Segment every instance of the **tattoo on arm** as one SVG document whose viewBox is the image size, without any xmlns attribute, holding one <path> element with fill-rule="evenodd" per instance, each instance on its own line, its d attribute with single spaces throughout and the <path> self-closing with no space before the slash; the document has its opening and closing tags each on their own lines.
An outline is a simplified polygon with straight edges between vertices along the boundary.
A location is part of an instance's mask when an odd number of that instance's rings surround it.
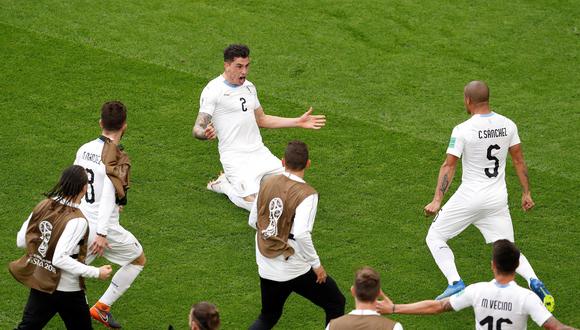
<svg viewBox="0 0 580 330">
<path fill-rule="evenodd" d="M 449 185 L 448 174 L 445 174 L 442 179 L 440 190 L 444 195 Z"/>
<path fill-rule="evenodd" d="M 196 120 L 194 127 L 194 134 L 196 138 L 205 140 L 206 138 L 204 131 L 211 121 L 212 117 L 212 116 L 206 113 L 202 112 L 200 112 Z"/>
</svg>

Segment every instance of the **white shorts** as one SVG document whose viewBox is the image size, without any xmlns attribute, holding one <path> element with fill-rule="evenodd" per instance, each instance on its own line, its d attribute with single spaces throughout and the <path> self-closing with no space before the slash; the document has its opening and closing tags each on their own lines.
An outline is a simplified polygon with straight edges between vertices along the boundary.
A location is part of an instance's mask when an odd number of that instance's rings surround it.
<svg viewBox="0 0 580 330">
<path fill-rule="evenodd" d="M 107 234 L 107 240 L 110 247 L 105 249 L 103 256 L 109 261 L 118 265 L 123 266 L 131 263 L 143 253 L 143 248 L 139 242 L 132 233 L 128 231 L 118 224 L 115 224 L 110 227 Z M 88 245 L 89 249 L 96 236 L 96 223 L 89 222 L 89 228 L 90 228 Z M 86 264 L 90 264 L 97 256 L 88 252 L 86 260 Z"/>
<path fill-rule="evenodd" d="M 243 197 L 258 193 L 260 185 L 260 181 L 265 174 L 278 174 L 284 171 L 280 158 L 274 156 L 265 146 L 258 150 L 251 152 L 226 152 L 219 156 L 222 164 L 225 175 L 228 180 L 232 185 L 238 196 Z"/>
<path fill-rule="evenodd" d="M 431 236 L 446 241 L 456 236 L 465 230 L 471 224 L 475 225 L 483 235 L 487 243 L 492 243 L 500 239 L 506 239 L 514 243 L 514 233 L 511 218 L 507 204 L 499 206 L 490 207 L 480 206 L 469 206 L 470 203 L 457 194 L 454 194 L 438 213 L 432 223 L 427 236 Z"/>
</svg>

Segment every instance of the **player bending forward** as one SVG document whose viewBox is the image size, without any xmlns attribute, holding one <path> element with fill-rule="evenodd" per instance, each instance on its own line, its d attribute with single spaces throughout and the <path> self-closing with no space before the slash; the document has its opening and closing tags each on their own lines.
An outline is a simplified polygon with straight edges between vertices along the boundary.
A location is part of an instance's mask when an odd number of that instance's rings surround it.
<svg viewBox="0 0 580 330">
<path fill-rule="evenodd" d="M 227 47 L 224 51 L 224 73 L 208 83 L 201 94 L 199 113 L 193 128 L 194 137 L 202 140 L 218 138 L 219 142 L 218 148 L 224 173 L 214 180 L 208 183 L 207 188 L 212 191 L 225 194 L 235 205 L 250 211 L 257 192 L 258 192 L 260 179 L 266 174 L 282 173 L 283 169 L 280 159 L 274 156 L 264 145 L 258 127 L 269 128 L 298 127 L 310 129 L 319 129 L 324 126 L 326 120 L 324 115 L 312 115 L 312 107 L 299 118 L 284 118 L 265 114 L 258 99 L 256 88 L 250 81 L 246 80 L 250 64 L 250 51 L 247 46 L 234 44 Z"/>
<path fill-rule="evenodd" d="M 119 213 L 121 209 L 127 202 L 126 194 L 129 183 L 130 162 L 128 157 L 118 145 L 127 127 L 126 118 L 127 108 L 119 101 L 106 102 L 102 107 L 100 123 L 102 130 L 102 135 L 96 139 L 85 144 L 77 151 L 75 164 L 83 167 L 87 171 L 89 182 L 89 188 L 81 204 L 81 210 L 89 221 L 90 232 L 89 239 L 90 253 L 87 258 L 87 263 L 91 262 L 98 256 L 103 256 L 110 261 L 121 266 L 113 277 L 110 285 L 104 294 L 90 310 L 91 316 L 98 321 L 111 328 L 121 328 L 120 324 L 114 320 L 110 312 L 110 307 L 131 285 L 142 270 L 146 260 L 141 246 L 137 239 L 119 224 Z"/>
<path fill-rule="evenodd" d="M 456 126 L 453 130 L 447 152 L 446 160 L 441 167 L 433 201 L 424 207 L 426 215 L 432 215 L 439 212 L 433 221 L 426 238 L 426 242 L 438 266 L 448 280 L 449 287 L 435 299 L 442 299 L 462 290 L 465 286 L 458 273 L 454 260 L 454 255 L 446 242 L 461 233 L 471 224 L 475 225 L 483 235 L 488 244 L 500 239 L 507 239 L 513 243 L 514 237 L 512 223 L 507 202 L 507 192 L 505 180 L 505 168 L 508 151 L 511 156 L 522 187 L 522 207 L 525 212 L 534 206 L 530 190 L 527 170 L 516 125 L 509 119 L 490 110 L 488 85 L 481 81 L 472 81 L 464 88 L 464 101 L 467 112 L 471 115 L 470 119 Z M 519 261 L 518 273 L 526 279 L 530 288 L 542 299 L 548 310 L 554 311 L 554 299 L 536 275 L 526 257 L 522 254 Z M 443 198 L 451 183 L 456 169 L 457 161 L 462 156 L 463 173 L 461 185 L 445 205 L 439 210 Z"/>
<path fill-rule="evenodd" d="M 547 329 L 556 330 L 565 330 L 574 328 L 565 325 L 558 321 L 546 308 L 538 297 L 529 290 L 518 286 L 515 282 L 515 272 L 520 260 L 520 252 L 514 244 L 508 240 L 497 240 L 493 245 L 493 257 L 491 267 L 495 278 L 490 282 L 481 282 L 470 285 L 462 291 L 442 300 L 430 300 L 407 304 L 395 304 L 382 293 L 383 300 L 377 304 L 377 310 L 382 314 L 437 314 L 448 311 L 458 311 L 467 307 L 473 307 L 475 315 L 475 328 L 479 330 L 503 329 L 525 330 L 527 326 L 527 319 L 529 315 L 535 323 Z"/>
</svg>

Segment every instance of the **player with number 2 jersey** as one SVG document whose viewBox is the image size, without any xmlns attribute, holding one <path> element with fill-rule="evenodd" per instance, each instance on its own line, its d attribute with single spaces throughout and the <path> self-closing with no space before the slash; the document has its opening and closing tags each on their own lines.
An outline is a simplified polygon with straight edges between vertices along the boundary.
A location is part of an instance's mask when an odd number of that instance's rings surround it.
<svg viewBox="0 0 580 330">
<path fill-rule="evenodd" d="M 259 129 L 260 127 L 269 128 L 298 127 L 310 129 L 319 129 L 325 125 L 325 115 L 312 115 L 312 107 L 299 118 L 288 118 L 266 115 L 260 104 L 255 86 L 246 79 L 250 66 L 249 50 L 247 46 L 234 44 L 227 47 L 224 51 L 224 73 L 208 83 L 201 94 L 199 112 L 193 130 L 193 137 L 202 140 L 209 140 L 217 138 L 219 142 L 218 148 L 224 173 L 214 180 L 208 183 L 207 188 L 212 191 L 225 194 L 237 206 L 250 211 L 254 200 L 259 188 L 261 178 L 267 174 L 283 173 L 283 168 L 280 159 L 272 154 L 263 144 Z"/>
<path fill-rule="evenodd" d="M 505 177 L 505 167 L 508 153 L 510 154 L 522 187 L 522 207 L 525 212 L 534 206 L 529 186 L 528 175 L 521 147 L 517 126 L 508 118 L 491 111 L 489 104 L 489 88 L 483 81 L 473 81 L 466 86 L 464 92 L 464 101 L 467 112 L 471 115 L 470 119 L 456 126 L 453 130 L 447 151 L 446 159 L 440 170 L 434 198 L 424 209 L 426 215 L 436 215 L 426 237 L 426 242 L 438 266 L 448 280 L 448 287 L 437 299 L 448 297 L 464 289 L 465 285 L 458 274 L 453 253 L 446 242 L 461 233 L 471 224 L 475 225 L 480 231 L 488 244 L 503 238 L 514 242 L 514 236 L 512 222 L 508 207 Z M 554 299 L 537 276 L 523 253 L 520 258 L 517 272 L 527 280 L 530 287 L 543 301 L 547 308 L 552 311 L 554 307 Z M 462 158 L 462 166 L 463 172 L 461 185 L 439 212 L 442 200 L 452 181 L 458 158 Z"/>
</svg>

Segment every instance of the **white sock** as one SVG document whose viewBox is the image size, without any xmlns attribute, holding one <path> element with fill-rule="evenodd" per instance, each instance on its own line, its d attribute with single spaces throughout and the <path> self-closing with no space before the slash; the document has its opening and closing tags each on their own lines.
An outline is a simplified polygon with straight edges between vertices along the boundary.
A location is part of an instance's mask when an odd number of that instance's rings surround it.
<svg viewBox="0 0 580 330">
<path fill-rule="evenodd" d="M 122 267 L 115 273 L 107 290 L 99 300 L 100 302 L 110 306 L 129 288 L 139 274 L 143 270 L 143 266 L 139 265 L 128 264 Z"/>
<path fill-rule="evenodd" d="M 443 240 L 433 237 L 428 234 L 426 240 L 426 242 L 431 252 L 436 263 L 441 271 L 447 279 L 449 285 L 451 285 L 455 282 L 461 279 L 459 275 L 454 261 L 454 257 L 453 253 L 448 245 Z"/>
<path fill-rule="evenodd" d="M 528 282 L 528 287 L 530 284 L 531 279 L 536 279 L 538 278 L 533 269 L 531 265 L 527 259 L 523 254 L 520 254 L 519 262 L 519 266 L 516 270 L 516 272 L 520 275 Z"/>
<path fill-rule="evenodd" d="M 237 195 L 236 191 L 235 190 L 231 184 L 226 180 L 226 181 L 221 184 L 221 188 L 224 194 L 228 196 L 228 197 L 235 205 L 248 211 L 251 211 L 253 203 L 254 202 L 249 202 L 243 199 L 245 198 L 242 197 Z"/>
</svg>

